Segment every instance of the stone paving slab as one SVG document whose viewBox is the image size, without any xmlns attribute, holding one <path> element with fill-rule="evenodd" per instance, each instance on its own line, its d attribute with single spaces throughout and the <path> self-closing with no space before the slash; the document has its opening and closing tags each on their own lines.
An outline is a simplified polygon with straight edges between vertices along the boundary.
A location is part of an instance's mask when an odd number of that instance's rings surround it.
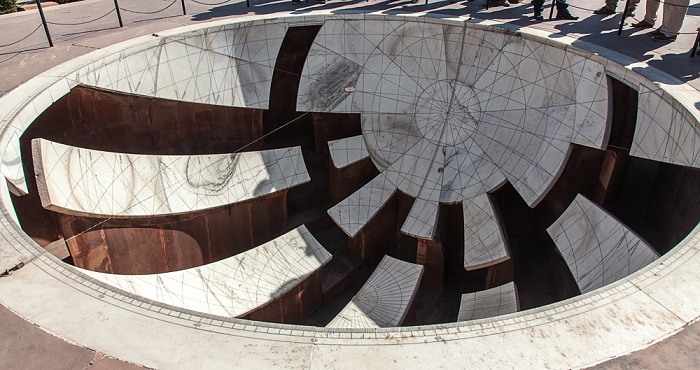
<svg viewBox="0 0 700 370">
<path fill-rule="evenodd" d="M 10 369 L 41 370 L 45 369 L 66 370 L 80 369 L 105 370 L 127 370 L 144 369 L 142 367 L 108 357 L 99 352 L 72 344 L 44 331 L 13 313 L 0 304 L 0 369 Z"/>
</svg>

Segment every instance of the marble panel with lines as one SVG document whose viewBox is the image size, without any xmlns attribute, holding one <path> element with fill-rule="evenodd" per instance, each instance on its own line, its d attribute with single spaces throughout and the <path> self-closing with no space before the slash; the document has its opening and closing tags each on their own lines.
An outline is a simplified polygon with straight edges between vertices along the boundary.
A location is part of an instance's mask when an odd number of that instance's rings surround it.
<svg viewBox="0 0 700 370">
<path fill-rule="evenodd" d="M 513 282 L 486 290 L 463 294 L 461 298 L 460 308 L 457 321 L 465 321 L 493 317 L 513 313 L 519 311 L 519 303 L 516 286 Z"/>
<path fill-rule="evenodd" d="M 42 204 L 45 208 L 63 213 L 85 216 L 130 217 L 177 214 L 223 206 L 259 197 L 310 181 L 304 162 L 300 147 L 295 147 L 262 151 L 211 155 L 163 156 L 125 154 L 99 151 L 69 146 L 41 139 L 34 139 L 32 143 L 37 185 Z"/>
<path fill-rule="evenodd" d="M 603 209 L 583 196 L 579 194 L 565 211 L 547 230 L 568 266 L 582 293 L 589 292 L 623 278 L 646 266 L 658 258 L 658 253 L 631 230 Z"/>
<path fill-rule="evenodd" d="M 199 267 L 173 272 L 144 275 L 117 275 L 81 270 L 85 274 L 97 280 L 133 294 L 158 302 L 177 307 L 213 315 L 228 317 L 236 317 L 243 316 L 279 297 L 302 282 L 315 271 L 330 261 L 332 257 L 314 238 L 305 226 L 301 226 L 273 240 L 253 249 L 226 259 Z"/>
<path fill-rule="evenodd" d="M 326 327 L 333 328 L 373 328 L 397 326 L 401 324 L 417 292 L 423 272 L 423 266 L 402 261 L 385 255 L 368 280 L 350 302 Z"/>
</svg>

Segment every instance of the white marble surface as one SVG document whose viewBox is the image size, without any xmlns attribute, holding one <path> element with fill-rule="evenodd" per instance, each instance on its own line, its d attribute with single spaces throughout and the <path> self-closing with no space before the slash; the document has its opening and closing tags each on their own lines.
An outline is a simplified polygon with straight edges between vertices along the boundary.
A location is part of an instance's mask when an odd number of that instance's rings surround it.
<svg viewBox="0 0 700 370">
<path fill-rule="evenodd" d="M 70 91 L 75 85 L 70 83 L 65 77 L 38 76 L 17 88 L 10 93 L 0 98 L 0 122 L 6 130 L 0 139 L 0 152 L 2 156 L 0 163 L 0 171 L 7 181 L 9 189 L 16 196 L 26 195 L 28 191 L 24 176 L 24 170 L 21 162 L 19 138 L 32 122 L 52 104 Z"/>
<path fill-rule="evenodd" d="M 209 26 L 191 26 L 179 33 L 165 32 L 139 38 L 97 51 L 55 68 L 48 72 L 31 80 L 0 99 L 0 124 L 10 126 L 0 141 L 0 171 L 10 183 L 10 190 L 18 197 L 28 192 L 21 165 L 18 160 L 19 146 L 18 138 L 37 116 L 53 103 L 69 92 L 71 88 L 81 84 L 133 94 L 200 103 L 266 109 L 269 105 L 269 93 L 273 70 L 282 40 L 289 26 L 289 20 L 269 20 L 261 18 L 240 23 L 214 22 Z M 294 21 L 295 25 L 305 25 L 304 18 Z"/>
<path fill-rule="evenodd" d="M 340 169 L 348 166 L 369 157 L 363 137 L 359 135 L 328 142 L 329 150 L 333 166 Z"/>
<path fill-rule="evenodd" d="M 226 317 L 236 317 L 245 315 L 279 297 L 302 282 L 314 272 L 330 261 L 333 256 L 319 244 L 304 225 L 269 242 L 235 256 L 199 267 L 173 272 L 145 275 L 118 275 L 82 270 L 86 275 L 132 294 L 154 301 L 189 310 Z"/>
<path fill-rule="evenodd" d="M 700 168 L 700 132 L 698 128 L 698 122 L 700 118 L 697 101 L 686 101 L 673 96 L 666 91 L 672 89 L 684 91 L 683 87 L 661 86 L 650 83 L 644 83 L 639 86 L 639 95 L 636 126 L 630 155 L 662 162 Z"/>
<path fill-rule="evenodd" d="M 220 105 L 267 109 L 269 102 L 269 92 L 274 66 L 281 43 L 288 26 L 285 22 L 271 22 L 259 21 L 207 28 L 175 35 L 160 36 L 149 44 L 137 49 L 133 49 L 102 59 L 75 72 L 68 78 L 84 84 L 129 93 L 192 102 Z"/>
<path fill-rule="evenodd" d="M 395 368 L 436 367 L 450 368 L 465 363 L 483 364 L 503 368 L 578 368 L 588 366 L 644 348 L 673 334 L 700 318 L 697 292 L 700 288 L 700 229 L 696 228 L 670 252 L 636 273 L 603 288 L 559 303 L 498 318 L 408 328 L 354 329 L 343 330 L 262 323 L 236 319 L 222 319 L 160 306 L 157 302 L 127 296 L 87 279 L 85 275 L 47 255 L 16 227 L 11 215 L 8 191 L 2 191 L 4 212 L 0 217 L 0 257 L 7 251 L 30 256 L 26 266 L 0 283 L 0 302 L 22 317 L 50 333 L 82 346 L 152 368 L 228 368 L 232 362 L 247 368 L 293 367 L 332 368 L 348 362 L 359 368 L 376 367 L 378 358 Z M 649 65 L 582 41 L 564 36 L 487 20 L 470 20 L 417 13 L 402 17 L 366 14 L 336 15 L 305 15 L 288 18 L 300 24 L 322 23 L 326 17 L 386 19 L 482 29 L 493 27 L 508 35 L 515 32 L 531 42 L 550 43 L 605 65 L 606 72 L 632 87 L 664 74 Z M 0 140 L 0 153 L 4 153 L 13 127 L 9 126 L 17 110 L 44 88 L 38 88 L 22 94 L 11 93 L 13 104 L 0 103 L 0 124 L 6 131 Z M 677 80 L 674 86 L 659 86 L 674 99 L 697 102 L 698 92 Z M 114 46 L 71 62 L 71 67 L 60 67 L 39 77 L 64 75 L 64 70 L 110 53 L 124 46 Z M 227 348 L 212 353 L 211 348 Z M 191 27 L 210 27 L 208 23 Z M 235 22 L 240 20 L 227 19 L 222 22 Z M 100 330 L 84 330 L 88 326 Z"/>
<path fill-rule="evenodd" d="M 473 270 L 497 264 L 510 259 L 510 254 L 502 231 L 491 200 L 487 194 L 483 194 L 470 200 L 464 200 L 462 205 L 464 218 L 464 266 L 465 270 Z"/>
<path fill-rule="evenodd" d="M 401 324 L 418 289 L 423 271 L 423 266 L 402 261 L 385 255 L 370 277 L 360 290 L 345 307 L 326 327 L 331 328 L 365 328 L 363 329 L 397 326 Z"/>
<path fill-rule="evenodd" d="M 113 153 L 74 147 L 35 138 L 32 142 L 37 185 L 43 206 L 48 209 L 64 213 L 89 216 L 136 217 L 185 213 L 227 205 L 263 196 L 310 181 L 304 162 L 300 147 L 251 152 L 211 155 L 177 156 L 157 156 Z"/>
<path fill-rule="evenodd" d="M 376 177 L 348 197 L 329 209 L 328 213 L 331 217 L 340 227 L 343 231 L 351 237 L 354 237 L 376 214 L 386 203 L 397 189 L 392 186 L 392 182 L 387 179 L 387 174 L 383 173 Z"/>
<path fill-rule="evenodd" d="M 535 206 L 549 190 L 563 169 L 572 143 L 603 149 L 607 143 L 608 87 L 603 65 L 557 45 L 530 40 L 519 35 L 471 27 L 422 22 L 349 18 L 327 20 L 318 34 L 306 62 L 300 85 L 297 109 L 303 111 L 362 113 L 363 136 L 369 155 L 383 174 L 382 187 L 394 187 L 418 199 L 401 229 L 408 235 L 429 239 L 433 237 L 438 203 L 469 202 L 509 180 L 530 206 Z M 347 220 L 335 219 L 352 236 L 358 222 L 354 217 Z M 368 221 L 371 215 L 361 219 Z"/>
<path fill-rule="evenodd" d="M 493 317 L 513 313 L 519 311 L 519 301 L 516 286 L 512 281 L 500 286 L 485 290 L 463 294 L 461 300 L 457 321 L 466 321 Z"/>
<path fill-rule="evenodd" d="M 565 211 L 547 230 L 567 264 L 582 293 L 589 292 L 624 278 L 649 264 L 658 258 L 658 254 L 631 230 L 596 204 L 579 194 Z"/>
</svg>

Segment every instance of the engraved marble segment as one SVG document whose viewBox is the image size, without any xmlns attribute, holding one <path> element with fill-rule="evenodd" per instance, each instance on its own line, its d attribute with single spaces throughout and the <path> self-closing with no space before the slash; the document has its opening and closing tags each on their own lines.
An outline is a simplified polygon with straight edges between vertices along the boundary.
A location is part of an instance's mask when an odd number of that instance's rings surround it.
<svg viewBox="0 0 700 370">
<path fill-rule="evenodd" d="M 695 101 L 687 102 L 682 102 L 680 98 L 687 94 L 684 90 L 673 96 L 664 89 L 675 90 L 673 86 L 664 86 L 664 88 L 649 83 L 640 85 L 637 115 L 637 121 L 630 155 L 662 162 L 700 168 L 700 133 L 698 129 L 698 122 L 700 115 Z"/>
<path fill-rule="evenodd" d="M 232 317 L 243 316 L 277 298 L 298 285 L 314 272 L 330 261 L 332 257 L 315 239 L 303 225 L 279 237 L 253 249 L 217 262 L 194 268 L 173 272 L 145 275 L 118 275 L 82 270 L 80 271 L 97 280 L 133 294 L 158 302 L 182 308 L 219 316 Z"/>
<path fill-rule="evenodd" d="M 348 236 L 354 237 L 374 216 L 386 203 L 394 193 L 396 189 L 391 180 L 387 178 L 387 174 L 380 174 L 355 192 L 328 210 L 329 215 Z"/>
<path fill-rule="evenodd" d="M 333 328 L 368 328 L 393 327 L 401 324 L 417 291 L 423 272 L 423 266 L 402 261 L 385 255 L 368 280 L 350 302 L 326 327 Z"/>
<path fill-rule="evenodd" d="M 368 154 L 362 135 L 355 136 L 331 141 L 328 142 L 330 155 L 333 165 L 337 168 L 342 168 L 358 162 L 370 156 Z"/>
<path fill-rule="evenodd" d="M 127 50 L 115 56 L 94 62 L 75 73 L 72 77 L 84 84 L 129 93 L 191 102 L 263 109 L 268 108 L 271 79 L 278 52 L 288 27 L 285 22 L 258 21 L 207 28 L 170 36 L 161 37 L 142 50 Z"/>
<path fill-rule="evenodd" d="M 93 216 L 130 217 L 176 214 L 222 206 L 263 196 L 310 181 L 303 159 L 300 147 L 251 152 L 211 155 L 163 156 L 125 154 L 99 151 L 69 146 L 41 139 L 34 139 L 32 143 L 37 183 L 43 206 L 48 209 L 70 214 Z"/>
<path fill-rule="evenodd" d="M 461 301 L 457 321 L 466 321 L 493 317 L 513 313 L 519 311 L 519 303 L 516 286 L 513 281 L 503 285 L 489 289 L 470 293 L 462 294 Z"/>
<path fill-rule="evenodd" d="M 657 259 L 659 254 L 631 230 L 596 204 L 579 194 L 565 211 L 547 230 L 567 264 L 582 293 L 589 292 L 623 278 L 637 271 Z"/>
<path fill-rule="evenodd" d="M 485 267 L 494 265 L 509 259 L 510 255 L 498 220 L 492 203 L 487 194 L 483 194 L 475 198 L 463 201 L 464 229 L 464 266 L 465 270 L 474 270 Z"/>
</svg>

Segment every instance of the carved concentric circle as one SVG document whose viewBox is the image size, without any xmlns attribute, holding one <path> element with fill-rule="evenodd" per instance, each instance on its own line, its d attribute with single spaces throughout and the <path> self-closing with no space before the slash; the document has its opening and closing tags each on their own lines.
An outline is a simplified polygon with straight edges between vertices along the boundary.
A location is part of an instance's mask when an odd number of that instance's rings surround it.
<svg viewBox="0 0 700 370">
<path fill-rule="evenodd" d="M 481 108 L 476 94 L 472 88 L 458 81 L 452 80 L 440 80 L 426 88 L 419 97 L 414 117 L 417 127 L 423 138 L 439 146 L 450 146 L 464 142 L 473 135 L 478 126 L 481 116 Z"/>
</svg>

